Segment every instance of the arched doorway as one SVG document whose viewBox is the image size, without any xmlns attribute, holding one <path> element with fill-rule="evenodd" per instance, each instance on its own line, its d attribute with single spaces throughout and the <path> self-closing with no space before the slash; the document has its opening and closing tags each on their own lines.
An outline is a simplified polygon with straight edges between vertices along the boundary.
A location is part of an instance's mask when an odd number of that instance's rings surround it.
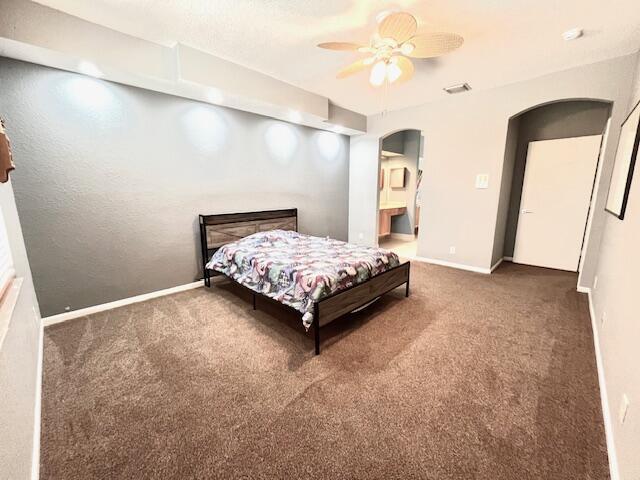
<svg viewBox="0 0 640 480">
<path fill-rule="evenodd" d="M 415 258 L 417 250 L 417 243 L 420 232 L 420 210 L 421 198 L 420 191 L 424 162 L 424 138 L 420 130 L 411 129 L 395 131 L 381 137 L 379 147 L 378 200 L 376 212 L 377 232 L 377 240 L 380 247 L 393 251 L 404 258 Z"/>
<path fill-rule="evenodd" d="M 583 253 L 590 219 L 603 136 L 607 130 L 611 113 L 611 103 L 606 101 L 574 99 L 548 103 L 527 109 L 510 118 L 507 134 L 501 193 L 492 265 L 500 258 L 514 262 L 580 272 L 584 257 Z M 582 180 L 577 179 L 577 172 L 569 169 L 577 167 L 581 169 Z M 573 227 L 568 226 L 570 218 L 574 223 Z M 570 161 L 577 162 L 570 167 Z"/>
</svg>

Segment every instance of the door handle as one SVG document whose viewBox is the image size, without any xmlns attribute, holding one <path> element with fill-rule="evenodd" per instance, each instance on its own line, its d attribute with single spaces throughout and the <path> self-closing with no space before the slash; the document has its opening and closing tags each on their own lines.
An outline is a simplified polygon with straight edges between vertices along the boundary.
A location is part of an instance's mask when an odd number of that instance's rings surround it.
<svg viewBox="0 0 640 480">
<path fill-rule="evenodd" d="M 532 210 L 526 209 L 522 209 L 521 212 L 523 214 L 535 213 Z"/>
</svg>

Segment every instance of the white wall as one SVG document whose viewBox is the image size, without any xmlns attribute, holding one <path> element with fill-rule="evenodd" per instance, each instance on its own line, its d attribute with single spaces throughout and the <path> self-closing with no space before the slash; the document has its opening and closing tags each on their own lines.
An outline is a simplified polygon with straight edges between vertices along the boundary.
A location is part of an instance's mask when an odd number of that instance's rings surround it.
<svg viewBox="0 0 640 480">
<path fill-rule="evenodd" d="M 39 432 L 39 409 L 36 411 L 36 395 L 40 393 L 38 389 L 39 363 L 42 344 L 39 307 L 36 298 L 11 183 L 0 184 L 0 207 L 5 220 L 17 276 L 24 279 L 8 330 L 0 351 L 0 479 L 27 479 L 31 477 L 32 467 L 38 469 L 38 458 L 32 463 L 34 428 Z M 17 169 L 25 168 L 17 163 Z"/>
<path fill-rule="evenodd" d="M 377 246 L 378 227 L 379 175 L 379 164 L 380 140 L 378 136 L 368 135 L 350 137 L 349 185 L 348 241 L 357 244 Z"/>
<path fill-rule="evenodd" d="M 636 480 L 640 477 L 640 308 L 638 303 L 640 260 L 639 242 L 640 236 L 640 168 L 637 162 L 624 221 L 621 221 L 612 215 L 606 214 L 605 225 L 596 273 L 598 279 L 596 287 L 592 289 L 592 297 L 606 381 L 606 388 L 621 480 Z M 640 99 L 640 61 L 635 74 L 635 84 L 633 96 L 624 109 L 623 114 L 627 114 Z M 619 424 L 618 415 L 623 393 L 630 399 L 630 407 L 624 424 Z M 606 314 L 605 322 L 601 323 L 603 314 Z"/>
<path fill-rule="evenodd" d="M 485 91 L 473 91 L 448 98 L 444 100 L 368 118 L 369 133 L 351 139 L 350 174 L 350 240 L 375 245 L 375 231 L 373 210 L 376 206 L 378 192 L 375 181 L 377 165 L 377 141 L 389 132 L 405 129 L 421 129 L 425 137 L 425 158 L 421 197 L 422 203 L 420 226 L 430 234 L 419 237 L 418 256 L 459 263 L 478 268 L 489 268 L 491 264 L 509 118 L 533 106 L 564 99 L 599 99 L 613 102 L 612 127 L 605 150 L 602 175 L 598 177 L 601 187 L 609 177 L 621 121 L 626 110 L 636 57 L 631 55 L 555 73 L 542 77 Z M 602 209 L 606 188 L 600 188 L 593 220 L 592 234 L 587 247 L 587 256 L 581 284 L 590 285 L 604 217 Z M 475 175 L 488 172 L 491 186 L 485 190 L 474 189 Z M 456 246 L 456 255 L 449 254 L 449 246 Z"/>
</svg>

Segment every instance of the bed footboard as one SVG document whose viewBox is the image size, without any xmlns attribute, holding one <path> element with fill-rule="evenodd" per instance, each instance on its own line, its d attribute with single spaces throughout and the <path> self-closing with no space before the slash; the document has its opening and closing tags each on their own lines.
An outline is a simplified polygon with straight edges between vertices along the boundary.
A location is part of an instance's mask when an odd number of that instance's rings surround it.
<svg viewBox="0 0 640 480">
<path fill-rule="evenodd" d="M 313 322 L 315 338 L 315 351 L 316 355 L 320 353 L 320 328 L 334 320 L 366 304 L 400 286 L 406 284 L 405 296 L 409 297 L 410 267 L 410 262 L 406 262 L 375 276 L 368 280 L 344 290 L 339 291 L 314 303 L 314 315 Z"/>
</svg>

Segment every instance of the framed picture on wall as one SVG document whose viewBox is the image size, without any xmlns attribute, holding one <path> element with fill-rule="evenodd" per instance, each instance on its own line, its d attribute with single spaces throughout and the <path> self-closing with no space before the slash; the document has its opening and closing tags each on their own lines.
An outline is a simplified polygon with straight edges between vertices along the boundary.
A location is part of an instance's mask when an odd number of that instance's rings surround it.
<svg viewBox="0 0 640 480">
<path fill-rule="evenodd" d="M 637 103 L 622 125 L 611 178 L 607 200 L 605 209 L 623 221 L 627 204 L 640 141 L 640 102 Z"/>
<path fill-rule="evenodd" d="M 392 188 L 404 188 L 405 186 L 406 170 L 405 166 L 400 168 L 391 168 L 390 173 L 389 186 Z"/>
</svg>

